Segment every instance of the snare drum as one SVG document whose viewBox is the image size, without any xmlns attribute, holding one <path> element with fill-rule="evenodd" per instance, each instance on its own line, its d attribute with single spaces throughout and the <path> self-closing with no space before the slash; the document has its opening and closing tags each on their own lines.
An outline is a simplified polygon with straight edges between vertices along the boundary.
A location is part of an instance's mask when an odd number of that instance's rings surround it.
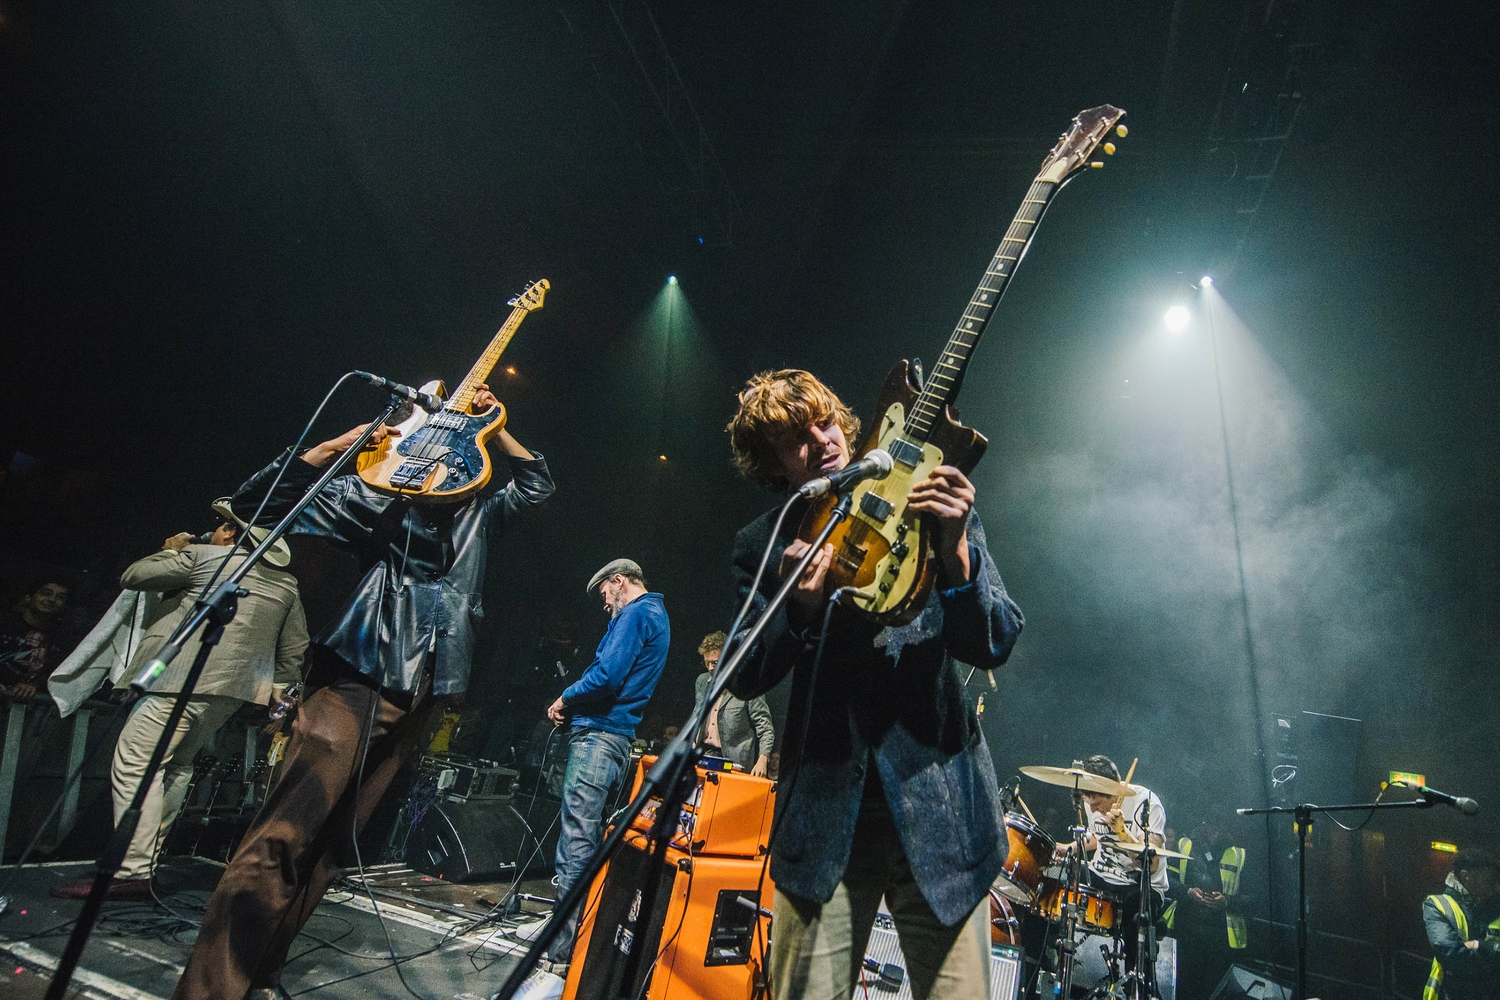
<svg viewBox="0 0 1500 1000">
<path fill-rule="evenodd" d="M 1008 855 L 1003 869 L 993 885 L 992 889 L 1013 903 L 1029 906 L 1034 902 L 1043 883 L 1043 868 L 1051 864 L 1055 846 L 1054 840 L 1026 815 L 1018 812 L 1008 812 L 1004 818 L 1008 843 Z"/>
<path fill-rule="evenodd" d="M 1064 919 L 1063 907 L 1070 902 L 1076 906 L 1080 923 L 1086 928 L 1105 934 L 1114 933 L 1122 914 L 1121 909 L 1113 895 L 1092 886 L 1082 885 L 1075 891 L 1069 888 L 1065 882 L 1047 878 L 1042 886 L 1036 906 L 1036 912 L 1047 920 L 1056 923 L 1061 923 Z"/>
</svg>

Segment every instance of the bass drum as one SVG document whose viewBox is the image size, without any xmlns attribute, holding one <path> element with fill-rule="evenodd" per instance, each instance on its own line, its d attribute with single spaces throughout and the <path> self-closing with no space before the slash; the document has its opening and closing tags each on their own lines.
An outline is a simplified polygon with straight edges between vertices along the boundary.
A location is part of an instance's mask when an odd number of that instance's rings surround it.
<svg viewBox="0 0 1500 1000">
<path fill-rule="evenodd" d="M 1055 841 L 1025 814 L 1009 811 L 1004 818 L 1009 849 L 1005 865 L 992 887 L 992 892 L 998 893 L 1012 903 L 1028 907 L 1035 902 L 1043 882 L 1043 870 L 1052 863 Z"/>
</svg>

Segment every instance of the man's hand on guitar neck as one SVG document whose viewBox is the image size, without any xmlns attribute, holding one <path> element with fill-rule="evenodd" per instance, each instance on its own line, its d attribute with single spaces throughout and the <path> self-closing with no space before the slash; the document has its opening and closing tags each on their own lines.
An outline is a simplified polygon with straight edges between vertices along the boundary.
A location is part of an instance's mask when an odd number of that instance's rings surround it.
<svg viewBox="0 0 1500 1000">
<path fill-rule="evenodd" d="M 940 529 L 936 544 L 948 586 L 955 587 L 969 582 L 971 572 L 969 547 L 966 528 L 968 515 L 974 504 L 976 494 L 974 486 L 960 470 L 952 466 L 940 465 L 925 479 L 913 485 L 907 499 L 908 509 L 933 515 L 937 518 Z"/>
<path fill-rule="evenodd" d="M 327 464 L 340 454 L 349 449 L 368 426 L 368 422 L 355 427 L 336 438 L 325 441 L 315 446 L 300 456 L 301 460 L 315 467 L 321 467 Z M 399 436 L 399 430 L 383 425 L 376 429 L 366 446 L 371 447 L 383 441 L 388 437 Z"/>
</svg>

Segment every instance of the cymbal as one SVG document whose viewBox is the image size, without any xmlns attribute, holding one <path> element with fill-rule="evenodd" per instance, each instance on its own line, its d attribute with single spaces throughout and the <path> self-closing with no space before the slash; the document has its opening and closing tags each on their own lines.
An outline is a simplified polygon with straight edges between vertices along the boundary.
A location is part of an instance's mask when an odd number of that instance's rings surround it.
<svg viewBox="0 0 1500 1000">
<path fill-rule="evenodd" d="M 1116 796 L 1129 795 L 1129 786 L 1117 781 L 1097 775 L 1079 768 L 1064 768 L 1049 766 L 1036 765 L 1020 767 L 1020 773 L 1039 781 L 1084 792 Z"/>
<path fill-rule="evenodd" d="M 1101 847 L 1114 849 L 1130 853 L 1143 853 L 1147 847 L 1143 844 L 1112 840 L 1101 840 Z M 1162 847 L 1152 847 L 1153 856 L 1177 859 L 1191 859 L 1191 855 Z"/>
</svg>

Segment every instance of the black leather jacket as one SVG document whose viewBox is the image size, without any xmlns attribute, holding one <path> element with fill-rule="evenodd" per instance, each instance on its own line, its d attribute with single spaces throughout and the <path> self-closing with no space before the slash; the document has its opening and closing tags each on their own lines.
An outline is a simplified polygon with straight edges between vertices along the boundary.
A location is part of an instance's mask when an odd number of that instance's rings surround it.
<svg viewBox="0 0 1500 1000">
<path fill-rule="evenodd" d="M 784 605 L 776 613 L 728 687 L 744 700 L 764 693 L 794 670 L 776 810 L 787 814 L 773 850 L 770 872 L 779 890 L 827 903 L 844 874 L 867 781 L 879 782 L 915 879 L 933 912 L 949 927 L 968 916 L 984 897 L 1007 857 L 1003 812 L 993 760 L 966 698 L 956 660 L 988 670 L 1005 662 L 1024 624 L 1019 608 L 1008 596 L 987 547 L 979 517 L 971 513 L 968 529 L 973 580 L 948 589 L 941 577 L 924 610 L 908 625 L 884 629 L 843 608 L 834 611 L 815 691 L 808 690 L 816 640 L 790 628 Z M 732 570 L 743 600 L 769 537 L 773 510 L 738 532 Z M 775 573 L 780 553 L 793 538 L 806 505 L 794 505 L 775 544 L 756 604 L 762 608 L 780 583 Z M 800 730 L 808 698 L 812 699 L 811 724 L 804 738 Z M 878 775 L 866 774 L 872 759 Z"/>
<path fill-rule="evenodd" d="M 514 515 L 547 499 L 555 488 L 544 458 L 510 459 L 511 479 L 504 487 L 487 491 L 460 505 L 399 502 L 374 490 L 353 474 L 339 476 L 329 483 L 295 521 L 289 533 L 325 537 L 357 553 L 365 574 L 338 617 L 313 638 L 385 688 L 403 691 L 416 691 L 428 652 L 434 653 L 433 695 L 466 691 L 482 611 L 481 596 L 487 552 Z M 298 459 L 291 462 L 257 523 L 274 526 L 315 481 L 322 471 Z M 249 517 L 289 454 L 285 454 L 242 485 L 232 500 L 236 513 Z"/>
</svg>

